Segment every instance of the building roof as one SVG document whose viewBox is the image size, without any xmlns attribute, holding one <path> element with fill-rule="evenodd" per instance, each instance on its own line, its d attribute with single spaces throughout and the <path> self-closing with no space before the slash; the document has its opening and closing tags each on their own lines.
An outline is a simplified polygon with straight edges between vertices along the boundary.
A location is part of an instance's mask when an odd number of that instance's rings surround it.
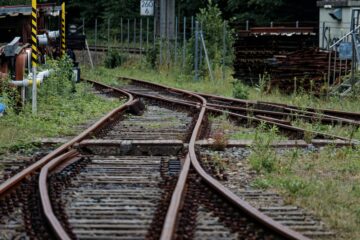
<svg viewBox="0 0 360 240">
<path fill-rule="evenodd" d="M 324 7 L 325 5 L 329 5 L 333 7 L 360 7 L 360 0 L 320 0 L 322 1 L 317 1 L 317 6 L 320 7 Z"/>
<path fill-rule="evenodd" d="M 30 16 L 32 11 L 32 7 L 29 5 L 17 5 L 13 6 L 0 6 L 0 17 L 15 17 L 21 15 L 26 16 Z M 46 15 L 50 15 L 55 12 L 61 11 L 61 7 L 53 4 L 39 4 L 38 7 L 41 11 L 46 13 Z"/>
</svg>

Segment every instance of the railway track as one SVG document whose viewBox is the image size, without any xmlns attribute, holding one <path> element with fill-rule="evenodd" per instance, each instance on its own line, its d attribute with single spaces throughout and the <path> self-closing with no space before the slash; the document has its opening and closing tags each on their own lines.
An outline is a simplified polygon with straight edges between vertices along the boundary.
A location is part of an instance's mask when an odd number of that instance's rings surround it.
<svg viewBox="0 0 360 240">
<path fill-rule="evenodd" d="M 139 81 L 133 80 L 122 90 L 90 81 L 99 92 L 114 97 L 127 98 L 126 103 L 108 114 L 81 134 L 25 169 L 12 176 L 0 185 L 0 195 L 2 216 L 1 221 L 7 222 L 0 227 L 5 229 L 16 228 L 14 237 L 25 236 L 32 238 L 45 239 L 57 238 L 64 239 L 209 239 L 308 239 L 303 235 L 288 227 L 273 219 L 252 206 L 241 197 L 228 189 L 209 172 L 203 168 L 199 150 L 195 148 L 196 141 L 207 136 L 209 129 L 208 112 L 220 114 L 230 111 L 224 106 L 232 106 L 229 102 L 235 100 L 206 95 L 202 96 L 194 93 Z M 284 133 L 296 139 L 303 139 L 305 130 L 287 125 L 283 119 L 270 117 L 265 118 L 243 115 L 238 112 L 230 112 L 230 116 L 237 119 L 241 122 L 250 120 L 255 124 L 265 121 L 282 129 Z M 314 138 L 349 140 L 340 137 L 317 133 L 313 133 Z M 340 121 L 339 117 L 353 121 L 354 119 L 328 114 L 332 122 Z M 285 108 L 292 107 L 276 105 L 278 112 L 286 116 Z M 15 224 L 11 222 L 14 218 L 23 219 Z M 17 204 L 23 210 L 22 214 L 17 212 Z M 311 111 L 307 111 L 308 116 L 315 117 L 317 113 L 310 115 Z M 220 100 L 223 106 L 216 106 Z"/>
</svg>

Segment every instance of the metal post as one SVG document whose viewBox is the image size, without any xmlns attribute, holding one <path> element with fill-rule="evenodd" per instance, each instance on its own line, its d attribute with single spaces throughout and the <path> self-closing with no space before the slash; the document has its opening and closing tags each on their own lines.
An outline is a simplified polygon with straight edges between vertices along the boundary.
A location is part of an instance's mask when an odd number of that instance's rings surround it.
<svg viewBox="0 0 360 240">
<path fill-rule="evenodd" d="M 160 43 L 159 50 L 159 65 L 162 66 L 163 62 L 163 58 L 162 53 L 163 55 L 162 46 L 163 48 L 162 43 L 162 38 L 160 35 L 160 41 L 159 45 Z"/>
<path fill-rule="evenodd" d="M 64 56 L 66 53 L 66 21 L 65 23 L 66 19 L 65 4 L 65 2 L 63 2 L 61 6 L 61 13 L 62 11 L 61 18 L 61 56 Z"/>
<path fill-rule="evenodd" d="M 154 22 L 153 37 L 153 46 L 155 49 L 156 43 L 156 36 L 157 22 L 156 17 L 154 17 Z"/>
<path fill-rule="evenodd" d="M 110 49 L 110 18 L 108 18 L 108 37 L 107 35 L 108 41 L 108 49 Z"/>
<path fill-rule="evenodd" d="M 177 61 L 178 53 L 177 54 L 178 48 L 178 17 L 176 17 L 175 20 L 175 46 L 174 51 L 175 49 L 174 60 L 174 65 L 177 65 Z"/>
<path fill-rule="evenodd" d="M 330 49 L 329 53 L 328 66 L 328 74 L 327 79 L 328 77 L 327 81 L 328 83 L 328 87 L 330 86 L 331 72 L 331 60 L 332 52 Z"/>
<path fill-rule="evenodd" d="M 333 84 L 335 83 L 336 79 L 336 69 L 337 55 L 337 46 L 334 46 L 335 49 L 334 54 L 334 67 L 333 72 L 334 70 L 333 75 Z"/>
<path fill-rule="evenodd" d="M 97 18 L 95 20 L 95 66 L 97 62 L 97 31 L 98 27 Z"/>
<path fill-rule="evenodd" d="M 122 17 L 120 22 L 121 28 L 120 28 L 121 42 L 121 48 L 123 49 L 124 48 L 123 41 L 123 19 Z"/>
<path fill-rule="evenodd" d="M 299 28 L 299 21 L 296 21 L 296 28 Z"/>
<path fill-rule="evenodd" d="M 36 0 L 32 0 L 32 34 L 31 32 L 32 38 L 32 55 L 31 53 L 32 61 L 32 65 L 33 69 L 32 74 L 33 78 L 32 85 L 32 114 L 36 114 L 37 112 L 37 91 L 36 78 L 37 72 L 36 74 L 38 60 L 37 51 L 38 51 L 37 46 L 37 2 Z"/>
<path fill-rule="evenodd" d="M 192 16 L 191 19 L 191 36 L 193 36 L 194 32 L 194 16 Z"/>
<path fill-rule="evenodd" d="M 140 20 L 140 56 L 142 56 L 142 17 Z"/>
<path fill-rule="evenodd" d="M 195 70 L 195 80 L 197 81 L 199 78 L 199 68 L 198 64 L 199 64 L 198 60 L 199 56 L 198 57 L 199 53 L 199 41 L 198 43 L 199 38 L 198 33 L 199 35 L 199 23 L 200 22 L 196 21 L 195 26 L 195 60 L 194 58 L 195 62 L 194 64 Z"/>
<path fill-rule="evenodd" d="M 227 49 L 226 46 L 227 32 L 226 25 L 226 21 L 224 21 L 223 26 L 223 52 L 222 69 L 222 77 L 223 81 L 225 80 L 226 76 L 225 70 L 226 58 Z"/>
<path fill-rule="evenodd" d="M 137 26 L 136 21 L 136 17 L 134 20 L 134 26 L 133 41 L 133 47 L 136 48 L 136 24 Z"/>
<path fill-rule="evenodd" d="M 354 90 L 355 78 L 356 61 L 356 45 L 354 33 L 353 32 L 352 43 L 352 55 L 351 72 L 351 82 L 350 80 L 351 89 Z"/>
<path fill-rule="evenodd" d="M 210 62 L 208 55 L 208 54 L 204 38 L 202 31 L 200 31 L 200 35 L 204 51 L 205 55 L 205 58 L 207 62 L 208 67 L 211 80 L 214 81 L 214 78 Z"/>
<path fill-rule="evenodd" d="M 127 42 L 128 54 L 130 54 L 130 19 L 128 19 L 127 26 Z"/>
<path fill-rule="evenodd" d="M 147 18 L 147 26 L 146 37 L 147 47 L 146 47 L 148 50 L 149 46 L 149 18 Z"/>
<path fill-rule="evenodd" d="M 85 35 L 85 20 L 83 17 L 82 22 L 83 22 L 82 26 L 83 24 L 83 28 L 82 31 L 83 29 L 82 34 Z"/>
<path fill-rule="evenodd" d="M 201 70 L 203 63 L 202 64 L 203 59 L 203 46 L 204 45 L 200 44 L 199 55 L 200 53 L 199 60 L 199 67 Z M 200 26 L 200 32 L 202 35 L 203 28 L 203 24 L 201 21 Z M 200 36 L 198 33 L 198 37 L 200 38 Z"/>
<path fill-rule="evenodd" d="M 167 10 L 167 0 L 160 0 L 160 25 L 159 23 L 160 31 L 160 36 L 162 39 L 166 37 L 167 31 L 167 18 L 166 14 Z"/>
<path fill-rule="evenodd" d="M 270 26 L 272 29 L 273 27 L 273 21 L 271 21 Z"/>
<path fill-rule="evenodd" d="M 182 65 L 184 69 L 186 62 L 186 17 L 184 17 L 183 30 L 183 61 Z"/>
<path fill-rule="evenodd" d="M 246 31 L 249 31 L 249 20 L 247 20 L 246 23 Z"/>
</svg>

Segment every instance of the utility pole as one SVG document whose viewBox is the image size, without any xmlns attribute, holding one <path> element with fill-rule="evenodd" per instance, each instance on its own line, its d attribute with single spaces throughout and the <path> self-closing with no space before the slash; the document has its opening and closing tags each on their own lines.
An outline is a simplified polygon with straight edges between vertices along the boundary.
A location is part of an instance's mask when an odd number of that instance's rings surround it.
<svg viewBox="0 0 360 240">
<path fill-rule="evenodd" d="M 159 23 L 160 29 L 158 30 L 160 30 L 159 34 L 161 38 L 165 38 L 169 37 L 170 40 L 173 40 L 175 37 L 175 0 L 160 0 L 156 2 L 160 5 L 160 11 L 156 11 L 156 18 L 161 20 L 160 21 L 160 25 Z M 156 9 L 158 9 L 157 6 Z"/>
</svg>

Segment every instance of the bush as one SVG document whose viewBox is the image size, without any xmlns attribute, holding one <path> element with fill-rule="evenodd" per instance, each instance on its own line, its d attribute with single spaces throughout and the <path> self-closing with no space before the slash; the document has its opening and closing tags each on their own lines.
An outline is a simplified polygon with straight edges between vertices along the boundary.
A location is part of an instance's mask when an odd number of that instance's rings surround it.
<svg viewBox="0 0 360 240">
<path fill-rule="evenodd" d="M 128 58 L 127 57 L 125 54 L 118 52 L 120 51 L 111 50 L 107 52 L 106 57 L 104 63 L 106 68 L 108 68 L 112 69 L 120 66 L 127 61 Z"/>
<path fill-rule="evenodd" d="M 72 78 L 73 74 L 72 70 L 73 66 L 72 60 L 66 55 L 59 60 L 48 60 L 47 64 L 43 67 L 46 69 L 50 69 L 54 71 L 48 78 L 44 79 L 44 83 L 39 89 L 39 95 L 44 97 L 55 96 L 68 96 L 75 91 L 75 83 Z"/>
<path fill-rule="evenodd" d="M 200 9 L 200 13 L 195 17 L 199 22 L 200 28 L 202 25 L 202 30 L 210 62 L 211 62 L 212 69 L 221 68 L 223 61 L 223 48 L 224 26 L 224 21 L 222 17 L 222 13 L 219 7 L 215 4 L 210 1 L 207 7 L 203 9 Z M 234 58 L 233 45 L 234 41 L 233 32 L 228 23 L 226 23 L 226 33 L 227 31 L 226 39 L 227 53 L 225 59 L 225 65 L 228 67 L 232 67 Z M 194 33 L 187 43 L 186 56 L 186 72 L 191 74 L 194 69 L 195 47 L 195 35 Z M 200 76 L 206 76 L 208 72 L 208 67 L 203 53 L 203 59 L 202 63 L 199 67 Z M 199 50 L 202 46 L 201 39 L 199 41 Z"/>
<path fill-rule="evenodd" d="M 244 85 L 244 84 L 239 81 L 237 81 L 234 83 L 233 90 L 233 96 L 234 98 L 243 99 L 248 99 L 249 97 L 249 91 L 248 87 Z"/>
<path fill-rule="evenodd" d="M 158 44 L 155 45 L 157 46 L 154 46 L 148 49 L 146 55 L 146 60 L 149 64 L 151 67 L 151 68 L 155 69 L 157 65 L 158 52 L 159 52 Z"/>
</svg>

